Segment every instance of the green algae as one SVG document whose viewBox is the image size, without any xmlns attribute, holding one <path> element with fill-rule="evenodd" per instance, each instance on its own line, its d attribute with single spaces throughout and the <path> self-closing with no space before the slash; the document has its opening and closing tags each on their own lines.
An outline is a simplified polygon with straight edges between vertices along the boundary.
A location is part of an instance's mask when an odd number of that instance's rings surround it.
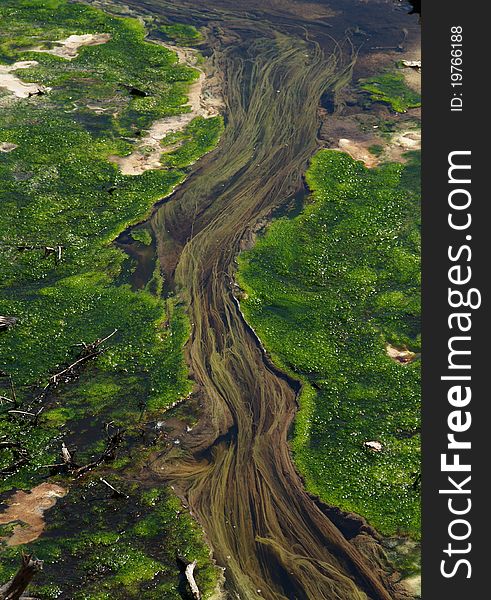
<svg viewBox="0 0 491 600">
<path fill-rule="evenodd" d="M 395 112 L 402 113 L 406 112 L 411 108 L 416 108 L 421 106 L 421 98 L 419 94 L 408 87 L 405 81 L 403 74 L 397 72 L 393 73 L 385 73 L 378 76 L 360 80 L 360 88 L 370 94 L 370 99 L 374 102 L 383 102 L 390 105 Z"/>
<path fill-rule="evenodd" d="M 138 241 L 146 246 L 150 246 L 152 243 L 152 236 L 150 232 L 146 229 L 134 229 L 131 233 L 131 237 L 136 241 Z"/>
<path fill-rule="evenodd" d="M 157 411 L 172 404 L 190 390 L 181 350 L 189 331 L 183 311 L 177 308 L 170 319 L 159 297 L 163 285 L 157 268 L 146 289 L 134 292 L 128 284 L 119 284 L 126 265 L 123 253 L 110 244 L 122 230 L 145 217 L 155 202 L 172 191 L 185 177 L 182 169 L 172 166 L 133 177 L 121 175 L 116 165 L 108 161 L 110 155 L 131 153 L 132 144 L 122 138 L 124 120 L 130 119 L 133 126 L 144 114 L 150 119 L 187 110 L 184 84 L 195 79 L 198 72 L 178 64 L 176 55 L 165 48 L 144 41 L 145 29 L 136 19 L 118 19 L 93 8 L 74 2 L 2 2 L 0 38 L 19 42 L 9 44 L 9 62 L 34 58 L 40 65 L 21 74 L 54 87 L 51 93 L 24 101 L 12 101 L 5 96 L 0 123 L 0 139 L 18 144 L 14 152 L 0 155 L 2 218 L 0 225 L 0 314 L 15 315 L 19 323 L 0 338 L 3 369 L 13 377 L 20 401 L 30 400 L 33 386 L 42 387 L 49 376 L 76 358 L 75 345 L 103 337 L 118 329 L 104 355 L 98 361 L 98 376 L 90 383 L 82 381 L 63 397 L 64 406 L 57 403 L 41 417 L 48 430 L 75 421 L 92 409 L 94 415 L 114 416 L 124 421 L 124 409 Z M 184 165 L 197 158 L 216 144 L 220 130 L 218 119 L 193 121 L 180 154 L 168 160 Z M 70 61 L 29 49 L 75 33 L 108 32 L 112 39 L 105 44 L 81 49 L 78 57 Z M 82 97 L 91 98 L 94 90 L 102 103 L 118 109 L 109 121 L 98 115 L 104 125 L 96 131 L 84 121 L 87 106 L 78 103 Z M 146 98 L 133 97 L 124 86 L 144 90 L 165 108 L 156 112 L 141 107 Z M 57 265 L 52 256 L 43 258 L 43 246 L 63 246 L 63 259 Z M 109 372 L 125 384 L 126 393 L 107 382 Z M 148 244 L 150 233 L 138 228 L 132 235 Z M 66 100 L 78 90 L 83 79 L 84 96 L 75 94 L 75 106 Z M 179 103 L 169 102 L 169 94 L 179 94 Z M 19 253 L 20 245 L 40 247 Z"/>
<path fill-rule="evenodd" d="M 176 136 L 173 140 L 182 142 L 180 146 L 175 150 L 165 153 L 162 158 L 162 164 L 171 167 L 182 169 L 191 165 L 201 156 L 214 148 L 222 134 L 223 130 L 223 118 L 220 116 L 206 119 L 202 117 L 197 117 L 191 121 L 178 138 Z M 167 138 L 164 143 L 169 141 Z"/>
<path fill-rule="evenodd" d="M 43 600 L 61 596 L 79 600 L 99 598 L 129 598 L 158 599 L 163 589 L 167 589 L 169 600 L 182 598 L 180 591 L 183 584 L 177 562 L 177 556 L 197 561 L 196 578 L 204 598 L 208 598 L 217 585 L 217 572 L 212 563 L 201 532 L 177 498 L 164 490 L 155 488 L 139 490 L 113 474 L 104 475 L 129 496 L 127 501 L 112 498 L 104 492 L 102 484 L 95 479 L 75 487 L 47 516 L 47 527 L 43 537 L 29 544 L 29 550 L 44 561 L 44 568 L 30 588 L 32 594 Z M 7 580 L 16 569 L 21 548 L 4 548 L 1 575 L 2 580 Z"/>
<path fill-rule="evenodd" d="M 68 445 L 79 465 L 96 459 L 106 446 L 106 423 L 126 433 L 106 476 L 129 493 L 132 512 L 105 497 L 95 474 L 80 482 L 59 476 L 55 478 L 71 492 L 49 512 L 47 533 L 28 546 L 46 563 L 32 590 L 38 598 L 181 598 L 177 553 L 199 560 L 198 577 L 206 598 L 216 585 L 217 573 L 200 530 L 179 502 L 162 489 L 156 490 L 152 506 L 143 500 L 144 492 L 134 482 L 134 468 L 147 454 L 144 432 L 151 430 L 150 423 L 191 390 L 182 350 L 190 331 L 184 308 L 172 297 L 164 304 L 159 263 L 144 289 L 134 290 L 129 283 L 133 263 L 113 242 L 121 232 L 148 217 L 153 205 L 185 179 L 187 166 L 217 144 L 221 119 L 198 121 L 186 134 L 183 151 L 164 168 L 132 177 L 122 175 L 110 156 L 130 154 L 142 130 L 157 118 L 188 112 L 186 91 L 199 72 L 179 63 L 174 52 L 145 40 L 146 32 L 139 20 L 109 16 L 96 8 L 63 0 L 6 0 L 0 4 L 0 63 L 35 59 L 39 64 L 18 74 L 22 80 L 38 82 L 53 88 L 46 94 L 18 100 L 0 88 L 0 140 L 17 144 L 13 152 L 0 154 L 0 200 L 3 208 L 0 229 L 0 314 L 17 316 L 17 325 L 0 335 L 1 368 L 12 377 L 20 409 L 42 411 L 37 418 L 7 413 L 9 403 L 0 408 L 0 437 L 19 443 L 28 461 L 9 472 L 18 457 L 16 447 L 0 449 L 2 501 L 14 488 L 29 489 L 50 475 L 49 465 L 59 462 L 62 441 Z M 116 330 L 101 354 L 70 381 L 61 383 L 41 400 L 37 398 L 51 376 L 78 359 L 81 344 L 104 338 Z M 111 39 L 103 45 L 82 48 L 72 61 L 33 50 L 54 48 L 54 41 L 84 33 L 110 33 Z M 6 581 L 16 569 L 21 549 L 2 546 L 0 581 Z M 151 233 L 138 226 L 130 235 L 142 245 L 152 245 Z M 11 396 L 9 379 L 1 377 L 0 394 Z M 62 246 L 61 262 L 43 249 Z"/>
<path fill-rule="evenodd" d="M 325 150 L 315 156 L 307 173 L 307 180 L 314 199 L 299 216 L 274 222 L 252 250 L 240 255 L 238 281 L 248 295 L 241 305 L 246 316 L 277 363 L 304 382 L 292 443 L 296 461 L 305 479 L 308 489 L 330 504 L 362 514 L 384 534 L 407 533 L 418 538 L 420 531 L 420 497 L 415 481 L 420 468 L 420 370 L 418 361 L 403 365 L 388 357 L 385 347 L 387 343 L 416 352 L 420 352 L 420 220 L 418 180 L 419 155 L 414 152 L 408 165 L 389 164 L 370 170 L 343 153 Z M 377 453 L 364 445 L 370 441 L 381 441 L 382 451 Z"/>
<path fill-rule="evenodd" d="M 384 149 L 382 145 L 376 144 L 372 144 L 368 149 L 369 152 L 375 156 L 379 156 L 382 154 L 383 150 Z"/>
<path fill-rule="evenodd" d="M 203 37 L 199 30 L 194 27 L 195 26 L 184 24 L 174 24 L 170 25 L 161 26 L 158 30 L 160 32 L 168 39 L 183 45 L 190 45 L 201 41 Z"/>
</svg>

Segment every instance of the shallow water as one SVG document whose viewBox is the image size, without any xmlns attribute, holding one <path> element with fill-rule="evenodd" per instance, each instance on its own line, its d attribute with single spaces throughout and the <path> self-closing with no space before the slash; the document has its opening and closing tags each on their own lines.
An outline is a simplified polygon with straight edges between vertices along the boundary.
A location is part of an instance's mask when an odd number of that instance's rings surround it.
<svg viewBox="0 0 491 600">
<path fill-rule="evenodd" d="M 245 238 L 275 211 L 276 216 L 304 194 L 302 177 L 310 157 L 318 147 L 319 104 L 352 77 L 362 76 L 368 67 L 364 55 L 394 51 L 419 41 L 418 17 L 408 15 L 411 6 L 391 1 L 334 0 L 330 3 L 277 0 L 240 2 L 229 0 L 153 0 L 129 3 L 132 8 L 207 28 L 209 56 L 224 80 L 227 126 L 219 148 L 200 162 L 187 182 L 156 211 L 150 222 L 168 287 L 180 293 L 188 305 L 193 330 L 186 353 L 204 415 L 191 434 L 182 440 L 180 457 L 167 457 L 155 465 L 156 471 L 178 488 L 205 529 L 218 563 L 225 567 L 226 587 L 232 598 L 250 599 L 349 600 L 403 598 L 402 592 L 391 585 L 374 540 L 362 551 L 350 541 L 363 523 L 326 510 L 308 496 L 293 465 L 287 443 L 288 431 L 295 413 L 298 385 L 270 364 L 252 330 L 245 324 L 232 291 L 235 259 Z"/>
</svg>

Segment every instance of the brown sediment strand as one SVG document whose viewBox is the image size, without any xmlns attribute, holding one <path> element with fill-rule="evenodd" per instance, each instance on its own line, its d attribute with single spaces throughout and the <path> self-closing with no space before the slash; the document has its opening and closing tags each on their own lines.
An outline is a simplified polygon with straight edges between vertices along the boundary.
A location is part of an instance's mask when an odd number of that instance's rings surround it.
<svg viewBox="0 0 491 600">
<path fill-rule="evenodd" d="M 225 567 L 226 587 L 233 599 L 388 600 L 402 597 L 391 586 L 380 563 L 348 541 L 304 489 L 290 457 L 287 434 L 296 410 L 296 384 L 268 363 L 251 329 L 243 320 L 232 292 L 235 261 L 243 235 L 298 190 L 309 159 L 317 147 L 317 109 L 325 88 L 339 86 L 350 77 L 354 59 L 350 45 L 332 43 L 332 53 L 328 56 L 314 41 L 274 29 L 267 21 L 250 20 L 245 13 L 207 16 L 214 63 L 224 76 L 227 128 L 218 149 L 203 159 L 189 180 L 153 215 L 152 223 L 167 284 L 185 300 L 193 328 L 186 355 L 203 407 L 203 419 L 181 442 L 179 450 L 152 462 L 153 471 L 174 482 L 205 530 L 219 564 Z M 137 4 L 167 14 L 179 13 L 182 3 L 160 1 Z M 201 9 L 184 2 L 184 14 L 200 15 Z"/>
</svg>

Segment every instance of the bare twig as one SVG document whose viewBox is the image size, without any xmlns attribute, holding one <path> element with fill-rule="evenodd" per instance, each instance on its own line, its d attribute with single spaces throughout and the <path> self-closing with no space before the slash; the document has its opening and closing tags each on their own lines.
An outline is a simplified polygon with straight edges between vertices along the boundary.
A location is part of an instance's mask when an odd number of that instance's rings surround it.
<svg viewBox="0 0 491 600">
<path fill-rule="evenodd" d="M 54 256 L 55 265 L 57 265 L 61 262 L 63 251 L 66 247 L 60 244 L 54 245 L 32 244 L 21 244 L 15 245 L 3 244 L 4 247 L 13 248 L 20 252 L 28 251 L 39 250 L 43 251 L 45 257 Z"/>
<path fill-rule="evenodd" d="M 61 452 L 62 454 L 63 462 L 68 465 L 71 465 L 73 461 L 72 456 L 67 447 L 65 443 L 66 442 L 62 442 Z"/>
<path fill-rule="evenodd" d="M 104 338 L 99 338 L 89 344 L 82 342 L 76 346 L 82 346 L 82 350 L 75 361 L 61 371 L 51 376 L 48 382 L 38 395 L 36 401 L 42 401 L 50 390 L 62 382 L 67 383 L 76 377 L 81 366 L 88 361 L 96 358 L 104 350 L 99 347 L 103 344 L 117 333 L 118 329 L 116 329 Z"/>
<path fill-rule="evenodd" d="M 119 498 L 124 498 L 128 500 L 129 496 L 122 492 L 118 490 L 108 482 L 108 481 L 101 477 L 101 478 L 98 479 L 104 484 L 113 492 L 113 496 Z"/>
<path fill-rule="evenodd" d="M 8 376 L 9 380 L 10 388 L 13 402 L 16 408 L 18 406 L 17 397 L 14 383 L 11 375 L 9 374 Z"/>
<path fill-rule="evenodd" d="M 12 399 L 4 396 L 0 396 L 0 401 L 1 403 L 6 402 L 13 404 L 15 404 L 15 401 Z"/>
<path fill-rule="evenodd" d="M 74 460 L 73 455 L 68 449 L 63 441 L 61 451 L 63 462 L 44 466 L 58 473 L 62 472 L 76 476 L 80 476 L 104 463 L 114 460 L 116 450 L 123 441 L 124 431 L 119 430 L 114 434 L 108 437 L 106 443 L 106 447 L 99 457 L 92 461 L 84 465 L 78 465 Z"/>
<path fill-rule="evenodd" d="M 118 330 L 116 328 L 111 334 L 101 339 L 97 339 L 93 342 L 89 344 L 82 342 L 83 350 L 77 360 L 61 371 L 50 378 L 48 385 L 57 385 L 62 380 L 70 379 L 78 367 L 83 363 L 96 357 L 100 352 L 99 347 L 113 336 L 115 335 Z"/>
<path fill-rule="evenodd" d="M 0 400 L 1 403 L 6 402 L 13 404 L 16 409 L 18 406 L 18 402 L 14 383 L 11 375 L 0 370 L 0 377 L 7 377 L 9 381 L 10 393 L 10 397 L 8 397 L 1 395 Z"/>
<path fill-rule="evenodd" d="M 44 410 L 45 406 L 42 406 L 38 411 L 34 413 L 34 412 L 20 410 L 18 409 L 12 409 L 7 411 L 8 414 L 24 416 L 31 417 L 33 417 L 33 425 L 37 425 L 39 417 Z"/>
</svg>

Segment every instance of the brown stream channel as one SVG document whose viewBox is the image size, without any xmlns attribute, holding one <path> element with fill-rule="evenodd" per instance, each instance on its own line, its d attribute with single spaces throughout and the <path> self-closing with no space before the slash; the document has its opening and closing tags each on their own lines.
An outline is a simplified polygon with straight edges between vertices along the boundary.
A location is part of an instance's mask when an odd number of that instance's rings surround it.
<svg viewBox="0 0 491 600">
<path fill-rule="evenodd" d="M 226 129 L 218 149 L 199 162 L 188 181 L 158 208 L 150 221 L 168 288 L 180 295 L 187 304 L 193 331 L 187 347 L 187 359 L 203 414 L 199 423 L 181 442 L 179 453 L 157 458 L 152 464 L 153 473 L 173 482 L 205 530 L 218 564 L 225 567 L 226 589 L 231 598 L 280 600 L 387 600 L 407 597 L 392 582 L 376 542 L 360 519 L 353 532 L 353 519 L 322 506 L 307 494 L 292 462 L 286 437 L 295 414 L 298 384 L 277 370 L 266 357 L 257 338 L 242 317 L 232 291 L 236 256 L 256 226 L 299 193 L 308 161 L 318 147 L 319 104 L 326 91 L 333 92 L 351 78 L 357 56 L 374 48 L 397 47 L 405 37 L 404 28 L 418 37 L 418 17 L 408 15 L 411 6 L 391 0 L 335 0 L 329 3 L 286 0 L 132 0 L 123 2 L 134 10 L 206 27 L 211 62 L 223 79 L 226 108 Z"/>
</svg>

